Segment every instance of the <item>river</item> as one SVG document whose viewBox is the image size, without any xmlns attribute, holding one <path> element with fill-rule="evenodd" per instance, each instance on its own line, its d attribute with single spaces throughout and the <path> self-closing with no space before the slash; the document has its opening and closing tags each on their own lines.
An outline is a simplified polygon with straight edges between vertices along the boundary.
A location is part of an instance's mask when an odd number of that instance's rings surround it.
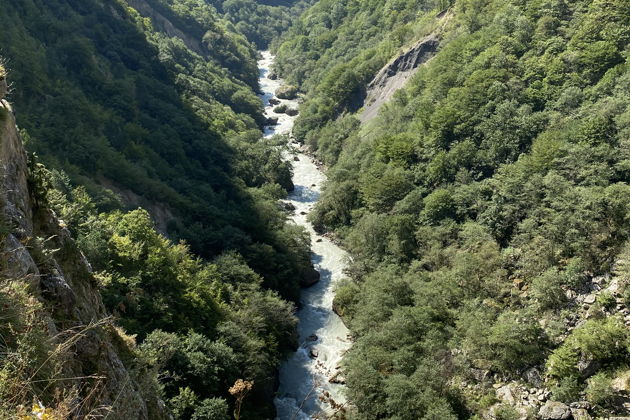
<svg viewBox="0 0 630 420">
<path fill-rule="evenodd" d="M 312 260 L 321 277 L 318 283 L 301 291 L 301 307 L 296 314 L 298 319 L 299 349 L 280 367 L 280 385 L 275 403 L 279 420 L 300 420 L 328 418 L 345 405 L 344 385 L 330 382 L 331 378 L 342 379 L 339 369 L 342 356 L 350 347 L 349 331 L 332 309 L 335 282 L 342 278 L 347 254 L 326 237 L 317 234 L 307 220 L 307 216 L 319 198 L 326 177 L 309 156 L 301 152 L 299 146 L 292 143 L 287 158 L 293 162 L 293 180 L 295 187 L 286 200 L 296 207 L 291 220 L 304 228 L 311 234 L 312 248 Z M 266 116 L 278 118 L 278 125 L 265 127 L 265 138 L 280 134 L 290 134 L 296 117 L 274 113 L 269 100 L 274 97 L 274 93 L 282 84 L 282 80 L 269 80 L 269 70 L 275 59 L 270 52 L 264 51 L 259 62 L 260 81 Z M 298 100 L 279 100 L 290 108 L 298 108 Z"/>
</svg>

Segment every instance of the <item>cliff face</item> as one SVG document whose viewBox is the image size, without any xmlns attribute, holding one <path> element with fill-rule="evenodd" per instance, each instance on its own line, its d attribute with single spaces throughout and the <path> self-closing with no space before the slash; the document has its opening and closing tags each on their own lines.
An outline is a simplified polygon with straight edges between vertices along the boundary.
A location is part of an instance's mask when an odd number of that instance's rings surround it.
<svg viewBox="0 0 630 420">
<path fill-rule="evenodd" d="M 125 338 L 112 324 L 103 306 L 97 284 L 88 262 L 78 249 L 69 232 L 44 203 L 40 184 L 36 181 L 38 168 L 30 168 L 9 104 L 3 101 L 4 108 L 0 108 L 0 218 L 3 228 L 0 234 L 0 249 L 3 254 L 0 267 L 0 289 L 10 284 L 23 284 L 40 307 L 38 317 L 42 319 L 47 342 L 52 344 L 56 358 L 60 359 L 58 370 L 51 379 L 52 387 L 65 390 L 76 389 L 72 412 L 80 418 L 90 412 L 111 413 L 122 419 L 157 419 L 168 418 L 152 386 L 140 383 L 146 379 L 130 363 L 133 344 L 125 344 Z"/>
<path fill-rule="evenodd" d="M 404 86 L 409 79 L 416 73 L 419 67 L 433 57 L 437 50 L 439 45 L 439 39 L 434 35 L 430 35 L 402 54 L 396 57 L 380 70 L 379 72 L 367 87 L 367 92 L 363 111 L 358 117 L 362 122 L 366 122 L 374 118 L 382 105 L 391 99 L 395 92 Z"/>
</svg>

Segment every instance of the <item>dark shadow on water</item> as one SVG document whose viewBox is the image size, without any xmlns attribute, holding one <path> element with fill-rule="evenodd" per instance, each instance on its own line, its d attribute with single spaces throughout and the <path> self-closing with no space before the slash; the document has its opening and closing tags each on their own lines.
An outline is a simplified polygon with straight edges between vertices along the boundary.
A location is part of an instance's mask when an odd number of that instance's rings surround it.
<svg viewBox="0 0 630 420">
<path fill-rule="evenodd" d="M 290 200 L 302 203 L 315 203 L 319 199 L 320 193 L 312 188 L 301 185 L 295 185 L 295 189 L 289 196 Z"/>
</svg>

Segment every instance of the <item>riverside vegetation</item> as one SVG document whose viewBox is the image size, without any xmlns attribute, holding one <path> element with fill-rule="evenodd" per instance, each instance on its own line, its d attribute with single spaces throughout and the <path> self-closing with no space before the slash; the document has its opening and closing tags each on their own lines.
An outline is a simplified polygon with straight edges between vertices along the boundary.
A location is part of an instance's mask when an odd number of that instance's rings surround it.
<svg viewBox="0 0 630 420">
<path fill-rule="evenodd" d="M 291 170 L 273 141 L 261 141 L 262 105 L 256 94 L 258 75 L 255 45 L 229 20 L 237 2 L 224 1 L 218 11 L 205 1 L 187 0 L 86 0 L 26 0 L 2 4 L 0 40 L 11 88 L 10 95 L 25 144 L 31 153 L 29 183 L 38 215 L 52 208 L 76 241 L 76 246 L 89 259 L 94 274 L 56 247 L 58 234 L 54 217 L 30 234 L 15 224 L 28 218 L 15 213 L 11 185 L 7 186 L 2 222 L 3 261 L 10 260 L 18 239 L 35 261 L 42 280 L 30 284 L 3 271 L 0 359 L 0 418 L 48 416 L 56 418 L 117 415 L 122 418 L 167 418 L 167 413 L 177 419 L 230 419 L 237 408 L 241 418 L 272 418 L 277 365 L 297 345 L 293 302 L 299 295 L 299 280 L 310 267 L 308 237 L 300 228 L 285 223 L 287 216 L 276 203 L 291 187 Z M 105 318 L 94 330 L 104 339 L 93 344 L 119 349 L 110 356 L 100 352 L 94 361 L 80 359 L 90 344 L 81 340 L 80 322 L 91 322 L 57 310 L 66 279 L 71 286 L 98 284 L 97 290 L 85 294 L 93 301 L 103 300 L 107 312 L 115 314 L 116 326 Z M 259 8 L 270 14 L 276 32 L 287 26 L 291 3 L 265 5 L 242 1 L 253 6 L 251 18 L 260 21 Z M 258 45 L 265 45 L 272 35 L 254 21 L 247 32 Z M 136 387 L 147 401 L 158 401 L 149 412 L 131 409 Z M 230 395 L 237 378 L 253 387 L 247 395 Z M 105 397 L 116 374 L 127 376 L 111 399 Z M 101 366 L 98 360 L 118 354 L 123 365 Z M 3 179 L 10 179 L 13 170 L 27 170 L 12 163 L 3 168 Z M 80 365 L 74 380 L 63 379 L 69 365 Z M 0 108 L 7 133 L 13 124 L 7 110 Z M 62 286 L 46 287 L 47 272 Z M 7 162 L 19 162 L 19 152 L 14 151 Z M 96 303 L 93 317 L 105 316 Z M 16 138 L 6 135 L 2 139 L 4 146 Z"/>
<path fill-rule="evenodd" d="M 257 89 L 256 49 L 272 44 L 277 51 L 276 72 L 305 95 L 293 134 L 325 163 L 329 180 L 312 219 L 317 230 L 335 234 L 352 256 L 347 280 L 338 288 L 335 305 L 357 340 L 342 363 L 352 419 L 466 419 L 585 418 L 628 413 L 630 346 L 630 163 L 630 4 L 625 0 L 356 0 L 307 2 L 234 0 L 20 0 L 1 5 L 0 42 L 21 134 L 31 155 L 29 165 L 3 165 L 2 183 L 15 173 L 29 173 L 27 189 L 3 184 L 1 231 L 3 246 L 0 334 L 0 418 L 50 418 L 125 413 L 119 401 L 145 401 L 144 417 L 188 419 L 271 418 L 276 366 L 296 345 L 294 307 L 300 280 L 310 268 L 308 235 L 289 223 L 277 203 L 292 188 L 290 165 L 282 160 L 281 142 L 259 139 L 263 116 Z M 372 120 L 359 120 L 372 79 L 401 52 L 430 35 L 440 46 Z M 125 385 L 106 407 L 99 402 L 98 384 L 112 373 Z M 24 281 L 9 269 L 16 249 L 29 273 L 42 273 L 34 281 Z M 9 110 L 0 106 L 1 145 L 9 144 L 14 125 Z M 16 190 L 33 210 L 34 229 L 24 229 Z M 93 353 L 107 355 L 105 365 L 90 362 Z M 65 277 L 76 292 L 66 301 Z"/>
<path fill-rule="evenodd" d="M 630 3 L 622 0 L 565 1 L 561 0 L 353 1 L 322 1 L 311 7 L 287 33 L 278 53 L 278 72 L 308 94 L 293 132 L 328 166 L 329 181 L 312 219 L 318 230 L 334 232 L 352 255 L 348 281 L 338 289 L 335 305 L 357 338 L 345 360 L 348 396 L 364 419 L 555 418 L 583 415 L 603 416 L 626 413 L 630 354 L 629 282 L 630 174 L 627 170 L 630 133 Z M 368 84 L 381 68 L 410 45 L 430 35 L 440 43 L 438 51 L 372 120 L 362 123 L 358 120 Z"/>
</svg>

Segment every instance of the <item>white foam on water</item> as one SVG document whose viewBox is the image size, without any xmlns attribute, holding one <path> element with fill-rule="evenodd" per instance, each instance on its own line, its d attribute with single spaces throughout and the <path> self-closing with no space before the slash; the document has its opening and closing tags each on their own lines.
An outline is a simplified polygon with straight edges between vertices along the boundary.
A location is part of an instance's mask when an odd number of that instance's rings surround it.
<svg viewBox="0 0 630 420">
<path fill-rule="evenodd" d="M 349 331 L 332 309 L 335 283 L 342 278 L 347 254 L 327 238 L 317 234 L 306 218 L 317 201 L 326 178 L 311 158 L 295 149 L 298 160 L 294 161 L 293 156 L 288 156 L 293 164 L 295 190 L 289 194 L 288 200 L 296 209 L 291 219 L 297 224 L 305 227 L 311 236 L 312 244 L 312 260 L 321 277 L 319 282 L 309 288 L 301 290 L 301 308 L 297 311 L 300 348 L 283 363 L 280 369 L 280 385 L 275 402 L 278 420 L 301 420 L 316 419 L 320 415 L 331 415 L 336 410 L 326 401 L 321 401 L 320 397 L 326 394 L 337 404 L 345 404 L 344 385 L 330 383 L 329 379 L 336 374 L 343 355 L 350 348 Z M 270 52 L 264 51 L 258 64 L 260 72 L 261 97 L 265 106 L 265 116 L 278 118 L 278 125 L 264 128 L 265 138 L 277 134 L 290 134 L 296 117 L 274 113 L 269 101 L 282 84 L 282 80 L 272 80 L 267 77 L 274 58 Z M 298 108 L 298 100 L 279 100 L 290 108 Z M 315 341 L 312 336 L 318 336 Z"/>
</svg>

